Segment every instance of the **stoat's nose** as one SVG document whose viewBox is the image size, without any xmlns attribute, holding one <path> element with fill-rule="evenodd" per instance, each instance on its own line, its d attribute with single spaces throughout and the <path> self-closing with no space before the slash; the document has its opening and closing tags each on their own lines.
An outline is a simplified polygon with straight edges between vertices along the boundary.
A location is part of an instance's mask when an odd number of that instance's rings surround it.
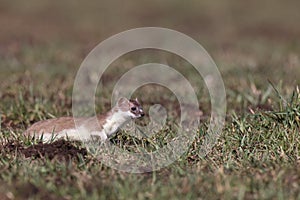
<svg viewBox="0 0 300 200">
<path fill-rule="evenodd" d="M 145 115 L 143 109 L 138 110 L 140 111 L 141 118 L 142 117 Z"/>
</svg>

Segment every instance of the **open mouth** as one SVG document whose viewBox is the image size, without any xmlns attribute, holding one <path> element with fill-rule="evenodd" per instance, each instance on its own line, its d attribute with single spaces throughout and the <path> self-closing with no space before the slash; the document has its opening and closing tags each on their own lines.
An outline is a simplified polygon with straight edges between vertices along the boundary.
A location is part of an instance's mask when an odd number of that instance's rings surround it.
<svg viewBox="0 0 300 200">
<path fill-rule="evenodd" d="M 146 114 L 143 113 L 141 113 L 137 115 L 131 118 L 134 118 L 132 119 L 139 118 L 140 118 L 144 116 Z"/>
</svg>

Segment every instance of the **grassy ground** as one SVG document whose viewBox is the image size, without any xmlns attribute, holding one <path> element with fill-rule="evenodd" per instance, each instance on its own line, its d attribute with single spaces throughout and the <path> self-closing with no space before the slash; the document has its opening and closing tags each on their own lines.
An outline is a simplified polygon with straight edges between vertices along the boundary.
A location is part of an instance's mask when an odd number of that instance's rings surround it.
<svg viewBox="0 0 300 200">
<path fill-rule="evenodd" d="M 167 1 L 163 4 L 157 1 L 138 3 L 127 3 L 120 6 L 117 1 L 101 3 L 91 2 L 87 4 L 68 1 L 54 4 L 49 1 L 29 1 L 31 3 L 0 1 L 0 85 L 1 144 L 0 149 L 0 199 L 39 199 L 43 198 L 56 199 L 184 199 L 300 199 L 299 147 L 300 135 L 300 94 L 299 90 L 300 78 L 299 40 L 300 30 L 296 23 L 300 18 L 298 12 L 299 2 L 288 3 L 251 1 L 241 3 L 229 1 L 218 3 L 207 1 L 196 2 Z M 118 59 L 104 75 L 102 88 L 97 97 L 97 111 L 104 112 L 109 109 L 112 88 L 122 73 L 138 64 L 150 62 L 170 62 L 182 73 L 187 76 L 197 93 L 203 115 L 197 138 L 186 153 L 179 160 L 167 167 L 151 173 L 131 174 L 117 171 L 106 166 L 87 152 L 80 143 L 60 141 L 50 145 L 34 144 L 32 140 L 21 135 L 31 123 L 44 119 L 67 115 L 71 115 L 72 86 L 78 67 L 90 50 L 106 37 L 127 29 L 141 26 L 162 26 L 181 31 L 197 39 L 206 49 L 217 63 L 225 84 L 227 97 L 227 117 L 223 133 L 211 152 L 205 157 L 199 157 L 199 150 L 206 132 L 210 108 L 209 97 L 203 83 L 188 64 L 172 55 L 162 52 L 151 51 L 135 52 Z M 172 94 L 164 88 L 152 86 L 150 89 L 145 87 L 136 92 L 146 110 L 155 102 L 163 104 L 170 112 L 177 111 L 177 101 L 165 101 L 172 98 Z M 135 151 L 142 142 L 121 132 L 111 140 L 117 145 Z M 174 121 L 170 120 L 168 127 L 150 139 L 150 144 L 162 144 L 172 135 L 167 128 L 172 128 Z M 141 123 L 148 121 L 147 117 Z"/>
</svg>

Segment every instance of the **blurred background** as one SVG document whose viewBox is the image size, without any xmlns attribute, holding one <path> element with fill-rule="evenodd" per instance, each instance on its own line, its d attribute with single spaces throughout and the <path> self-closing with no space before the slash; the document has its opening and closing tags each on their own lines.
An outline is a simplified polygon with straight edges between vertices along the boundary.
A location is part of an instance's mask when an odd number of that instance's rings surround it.
<svg viewBox="0 0 300 200">
<path fill-rule="evenodd" d="M 24 1 L 6 1 L 0 0 L 0 67 L 2 90 L 10 85 L 18 83 L 27 84 L 25 76 L 30 76 L 30 83 L 34 84 L 36 80 L 42 78 L 43 82 L 37 81 L 44 88 L 53 83 L 54 79 L 70 80 L 66 87 L 70 86 L 82 61 L 95 46 L 105 39 L 122 31 L 134 28 L 148 26 L 163 27 L 173 29 L 188 35 L 197 40 L 208 52 L 216 62 L 224 79 L 225 85 L 228 91 L 242 91 L 246 88 L 251 88 L 251 84 L 254 83 L 252 90 L 265 88 L 269 86 L 268 79 L 277 85 L 281 82 L 291 91 L 295 85 L 300 84 L 300 62 L 299 58 L 300 46 L 300 28 L 299 24 L 300 18 L 300 1 L 281 1 L 275 0 L 257 1 L 240 1 L 228 0 L 219 2 L 206 0 L 200 1 L 191 0 L 187 1 L 167 0 L 162 2 L 157 0 L 149 1 L 79 1 L 67 0 L 58 2 L 34 0 Z"/>
<path fill-rule="evenodd" d="M 0 7 L 1 15 L 1 44 L 2 48 L 12 42 L 35 43 L 43 42 L 48 44 L 54 43 L 58 41 L 67 43 L 86 44 L 96 44 L 107 37 L 125 30 L 138 27 L 149 26 L 154 26 L 170 28 L 183 32 L 195 38 L 208 47 L 221 48 L 228 48 L 241 45 L 242 41 L 251 43 L 261 41 L 269 42 L 269 45 L 273 44 L 277 46 L 283 43 L 296 46 L 296 43 L 299 38 L 299 30 L 298 21 L 300 17 L 299 10 L 300 3 L 297 1 L 286 1 L 288 2 L 266 0 L 262 1 L 255 0 L 250 2 L 232 1 L 212 2 L 207 0 L 201 1 L 195 1 L 193 0 L 185 2 L 177 0 L 169 0 L 162 2 L 157 0 L 151 1 L 133 1 L 129 2 L 117 1 L 74 1 L 68 0 L 60 2 L 46 1 L 30 0 L 28 1 L 1 1 Z"/>
</svg>

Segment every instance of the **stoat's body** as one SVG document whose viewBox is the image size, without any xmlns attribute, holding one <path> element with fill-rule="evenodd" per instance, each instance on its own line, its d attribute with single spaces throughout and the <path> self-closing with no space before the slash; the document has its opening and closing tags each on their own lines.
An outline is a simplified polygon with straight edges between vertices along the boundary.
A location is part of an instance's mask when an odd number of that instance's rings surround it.
<svg viewBox="0 0 300 200">
<path fill-rule="evenodd" d="M 102 141 L 106 140 L 108 137 L 117 132 L 118 129 L 127 122 L 132 119 L 137 118 L 144 116 L 143 110 L 141 106 L 137 100 L 127 100 L 126 98 L 122 98 L 116 103 L 118 104 L 114 107 L 107 113 L 102 115 L 98 115 L 93 117 L 84 118 L 62 117 L 54 119 L 50 119 L 38 122 L 34 124 L 25 131 L 25 135 L 33 135 L 40 138 L 42 135 L 43 141 L 49 141 L 53 139 L 66 138 L 76 140 L 84 140 L 82 141 L 91 140 L 95 136 L 100 137 Z"/>
</svg>

